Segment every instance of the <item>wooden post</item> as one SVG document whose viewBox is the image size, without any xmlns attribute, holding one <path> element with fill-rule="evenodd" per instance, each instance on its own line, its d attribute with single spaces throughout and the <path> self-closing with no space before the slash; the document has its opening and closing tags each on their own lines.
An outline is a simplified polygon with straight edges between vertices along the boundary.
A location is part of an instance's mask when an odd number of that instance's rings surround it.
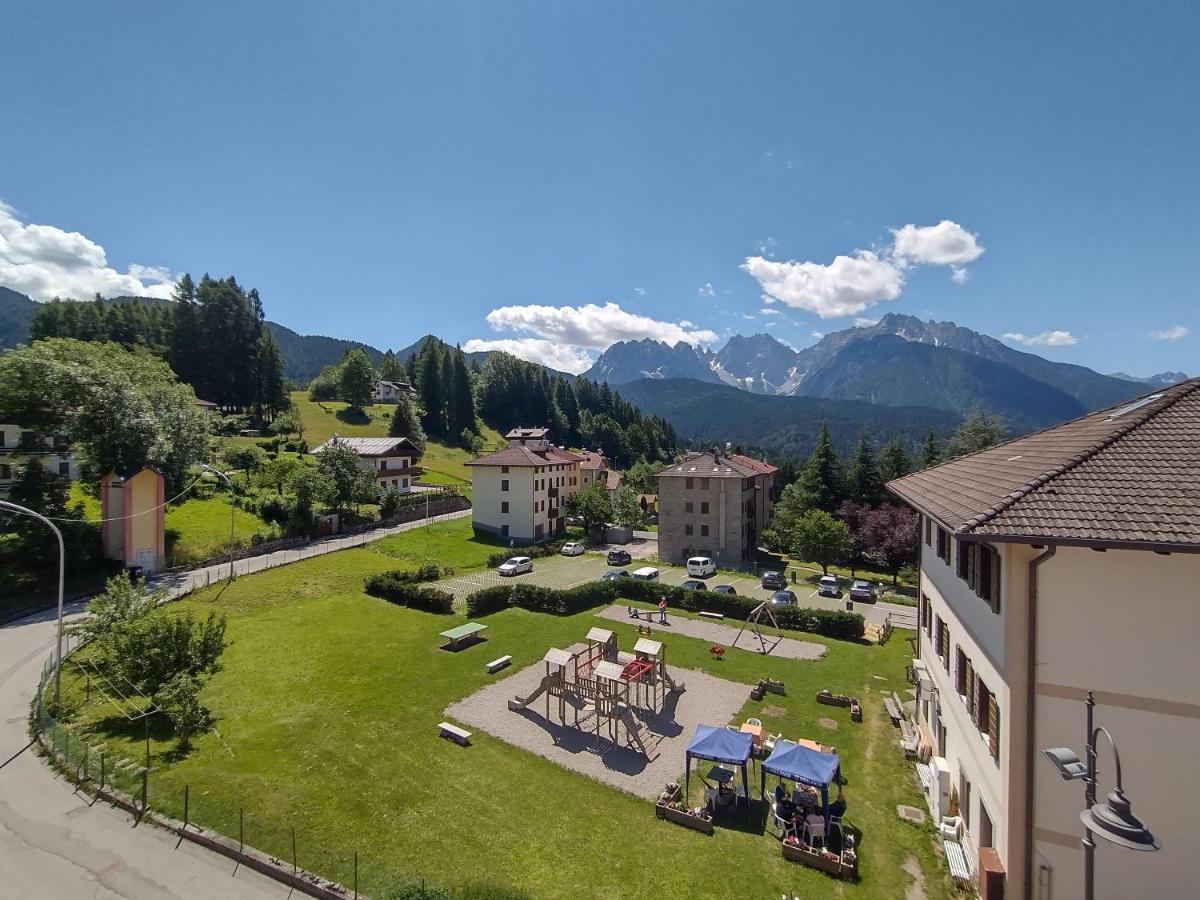
<svg viewBox="0 0 1200 900">
<path fill-rule="evenodd" d="M 243 853 L 244 847 L 244 807 L 239 807 L 239 854 Z"/>
<path fill-rule="evenodd" d="M 357 900 L 358 896 L 358 854 L 355 850 L 354 856 L 353 884 L 354 900 Z"/>
<path fill-rule="evenodd" d="M 293 874 L 296 874 L 298 870 L 296 844 L 296 835 L 294 825 L 291 830 L 292 844 L 293 868 Z"/>
<path fill-rule="evenodd" d="M 189 808 L 190 792 L 189 787 L 191 786 L 185 784 L 184 813 L 183 827 L 186 829 L 189 819 Z"/>
</svg>

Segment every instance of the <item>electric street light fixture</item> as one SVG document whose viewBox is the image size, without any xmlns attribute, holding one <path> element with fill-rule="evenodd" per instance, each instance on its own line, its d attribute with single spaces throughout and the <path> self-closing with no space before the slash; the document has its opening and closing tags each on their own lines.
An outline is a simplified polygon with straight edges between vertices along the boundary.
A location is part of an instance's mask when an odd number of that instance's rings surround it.
<svg viewBox="0 0 1200 900">
<path fill-rule="evenodd" d="M 1082 842 L 1085 859 L 1085 873 L 1084 900 L 1094 900 L 1094 835 L 1098 835 L 1109 842 L 1128 849 L 1143 851 L 1154 851 L 1161 848 L 1161 844 L 1139 819 L 1132 814 L 1130 801 L 1124 795 L 1119 752 L 1111 735 L 1103 726 L 1093 727 L 1095 700 L 1090 690 L 1087 695 L 1086 741 L 1085 750 L 1087 762 L 1083 762 L 1073 750 L 1063 747 L 1044 749 L 1043 753 L 1065 781 L 1083 779 L 1085 786 L 1085 809 L 1078 815 L 1085 829 L 1085 836 Z M 1106 737 L 1114 755 L 1116 779 L 1116 786 L 1103 804 L 1096 801 L 1097 771 L 1097 740 L 1102 733 Z"/>
<path fill-rule="evenodd" d="M 0 500 L 0 507 L 21 514 L 30 516 L 39 520 L 48 526 L 55 534 L 59 547 L 59 566 L 57 612 L 57 627 L 55 660 L 56 664 L 55 685 L 55 699 L 56 705 L 60 698 L 62 653 L 64 630 L 63 619 L 65 556 L 65 547 L 61 532 L 57 526 L 48 518 L 30 509 L 8 501 Z"/>
<path fill-rule="evenodd" d="M 236 508 L 234 504 L 234 484 L 227 474 L 205 463 L 200 463 L 200 468 L 223 479 L 230 489 L 230 521 L 231 525 L 229 547 L 229 565 L 230 569 L 229 578 L 230 583 L 234 580 L 235 521 Z"/>
</svg>

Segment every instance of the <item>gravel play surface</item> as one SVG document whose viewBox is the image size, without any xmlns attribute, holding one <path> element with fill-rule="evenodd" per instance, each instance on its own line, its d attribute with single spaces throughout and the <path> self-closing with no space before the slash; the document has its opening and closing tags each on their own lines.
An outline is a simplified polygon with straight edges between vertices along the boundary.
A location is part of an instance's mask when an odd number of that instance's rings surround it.
<svg viewBox="0 0 1200 900">
<path fill-rule="evenodd" d="M 537 689 L 546 670 L 541 661 L 506 677 L 445 708 L 447 717 L 637 796 L 655 799 L 667 782 L 680 778 L 685 768 L 685 750 L 696 724 L 727 724 L 748 699 L 750 687 L 692 670 L 668 667 L 671 677 L 687 686 L 685 692 L 668 694 L 664 709 L 657 714 L 635 708 L 651 757 L 649 761 L 634 749 L 614 744 L 607 735 L 607 726 L 602 722 L 598 739 L 594 719 L 580 711 L 581 723 L 591 727 L 590 733 L 574 727 L 574 714 L 568 704 L 565 726 L 557 718 L 557 699 L 551 699 L 550 720 L 546 719 L 545 694 L 523 711 L 508 711 L 507 702 L 510 698 L 527 696 Z M 581 644 L 569 648 L 572 652 L 582 648 Z"/>
<path fill-rule="evenodd" d="M 662 625 L 653 620 L 649 623 L 654 631 L 664 634 L 680 634 L 705 640 L 731 647 L 740 627 L 734 627 L 716 622 L 703 621 L 674 616 L 668 613 L 668 624 Z M 769 649 L 769 655 L 791 659 L 806 660 L 818 659 L 825 655 L 826 649 L 825 645 L 788 638 L 776 638 L 766 634 L 766 644 Z M 611 620 L 630 622 L 627 607 L 614 605 L 599 611 L 597 616 Z M 735 648 L 759 654 L 759 642 L 752 629 L 747 628 Z M 648 615 L 643 611 L 643 619 Z"/>
</svg>

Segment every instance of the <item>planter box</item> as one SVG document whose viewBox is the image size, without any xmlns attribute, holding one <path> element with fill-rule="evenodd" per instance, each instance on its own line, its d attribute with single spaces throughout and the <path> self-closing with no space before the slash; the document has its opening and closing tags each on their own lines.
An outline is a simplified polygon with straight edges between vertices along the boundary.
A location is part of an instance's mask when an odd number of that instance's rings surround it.
<svg viewBox="0 0 1200 900">
<path fill-rule="evenodd" d="M 790 861 L 799 862 L 811 867 L 821 870 L 840 878 L 850 878 L 855 874 L 856 865 L 844 863 L 839 859 L 828 859 L 819 852 L 811 850 L 802 845 L 784 842 L 781 846 L 784 858 Z"/>
<path fill-rule="evenodd" d="M 714 828 L 712 819 L 705 820 L 696 817 L 685 811 L 674 809 L 664 804 L 656 803 L 655 810 L 656 817 L 665 819 L 688 827 L 706 834 L 713 834 Z"/>
<path fill-rule="evenodd" d="M 861 706 L 857 699 L 853 699 L 850 705 L 850 716 L 852 721 L 862 723 L 862 711 Z"/>
<path fill-rule="evenodd" d="M 781 695 L 785 695 L 785 689 L 784 682 L 770 679 L 767 679 L 760 682 L 760 687 L 765 691 L 775 693 Z"/>
<path fill-rule="evenodd" d="M 850 707 L 853 701 L 853 698 L 841 695 L 836 695 L 826 692 L 818 692 L 816 695 L 817 702 L 822 704 L 843 707 Z"/>
</svg>

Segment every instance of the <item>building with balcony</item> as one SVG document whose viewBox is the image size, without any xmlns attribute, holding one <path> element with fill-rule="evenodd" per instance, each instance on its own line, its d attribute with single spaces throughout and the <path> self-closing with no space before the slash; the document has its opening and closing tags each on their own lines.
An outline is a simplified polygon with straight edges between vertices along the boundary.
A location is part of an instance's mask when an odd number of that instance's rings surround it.
<svg viewBox="0 0 1200 900">
<path fill-rule="evenodd" d="M 408 382 L 400 381 L 377 380 L 372 390 L 372 400 L 376 403 L 397 403 L 401 397 L 414 395 L 416 391 Z"/>
<path fill-rule="evenodd" d="M 710 557 L 720 566 L 740 568 L 754 563 L 761 533 L 772 522 L 773 476 L 777 468 L 763 461 L 739 454 L 723 453 L 715 449 L 690 454 L 657 473 L 659 556 L 664 562 L 679 564 L 696 555 Z"/>
<path fill-rule="evenodd" d="M 422 454 L 420 449 L 406 438 L 387 437 L 381 438 L 344 438 L 336 435 L 314 449 L 315 454 L 336 443 L 348 447 L 358 455 L 360 467 L 373 473 L 376 485 L 381 494 L 391 489 L 408 494 L 423 471 L 417 462 Z"/>
<path fill-rule="evenodd" d="M 556 446 L 551 442 L 548 428 L 516 428 L 507 433 L 508 447 L 467 462 L 472 474 L 473 527 L 478 531 L 508 539 L 517 544 L 540 542 L 561 535 L 566 529 L 566 498 L 581 489 L 581 455 Z"/>
<path fill-rule="evenodd" d="M 22 465 L 33 459 L 38 459 L 50 473 L 73 480 L 79 477 L 78 464 L 68 445 L 52 437 L 43 437 L 30 430 L 14 424 L 0 424 L 0 496 L 6 496 Z"/>
<path fill-rule="evenodd" d="M 946 815 L 953 800 L 965 825 L 964 845 L 978 862 L 981 849 L 1004 867 L 1005 897 L 1055 900 L 1082 896 L 1082 783 L 1065 781 L 1041 755 L 1042 749 L 1067 746 L 1084 756 L 1086 692 L 1096 694 L 1096 722 L 1110 730 L 1120 747 L 1123 786 L 1137 816 L 1163 841 L 1160 853 L 1135 853 L 1098 840 L 1095 855 L 1097 897 L 1194 897 L 1194 860 L 1200 856 L 1200 836 L 1191 815 L 1200 804 L 1200 783 L 1194 776 L 1194 753 L 1200 745 L 1200 678 L 1194 642 L 1200 623 L 1200 379 L 1195 379 L 894 481 L 887 488 L 921 513 L 919 623 L 913 667 L 916 719 L 921 739 L 933 754 L 927 800 L 936 817 Z M 1115 787 L 1112 750 L 1101 744 L 1098 759 L 1100 801 Z"/>
</svg>

